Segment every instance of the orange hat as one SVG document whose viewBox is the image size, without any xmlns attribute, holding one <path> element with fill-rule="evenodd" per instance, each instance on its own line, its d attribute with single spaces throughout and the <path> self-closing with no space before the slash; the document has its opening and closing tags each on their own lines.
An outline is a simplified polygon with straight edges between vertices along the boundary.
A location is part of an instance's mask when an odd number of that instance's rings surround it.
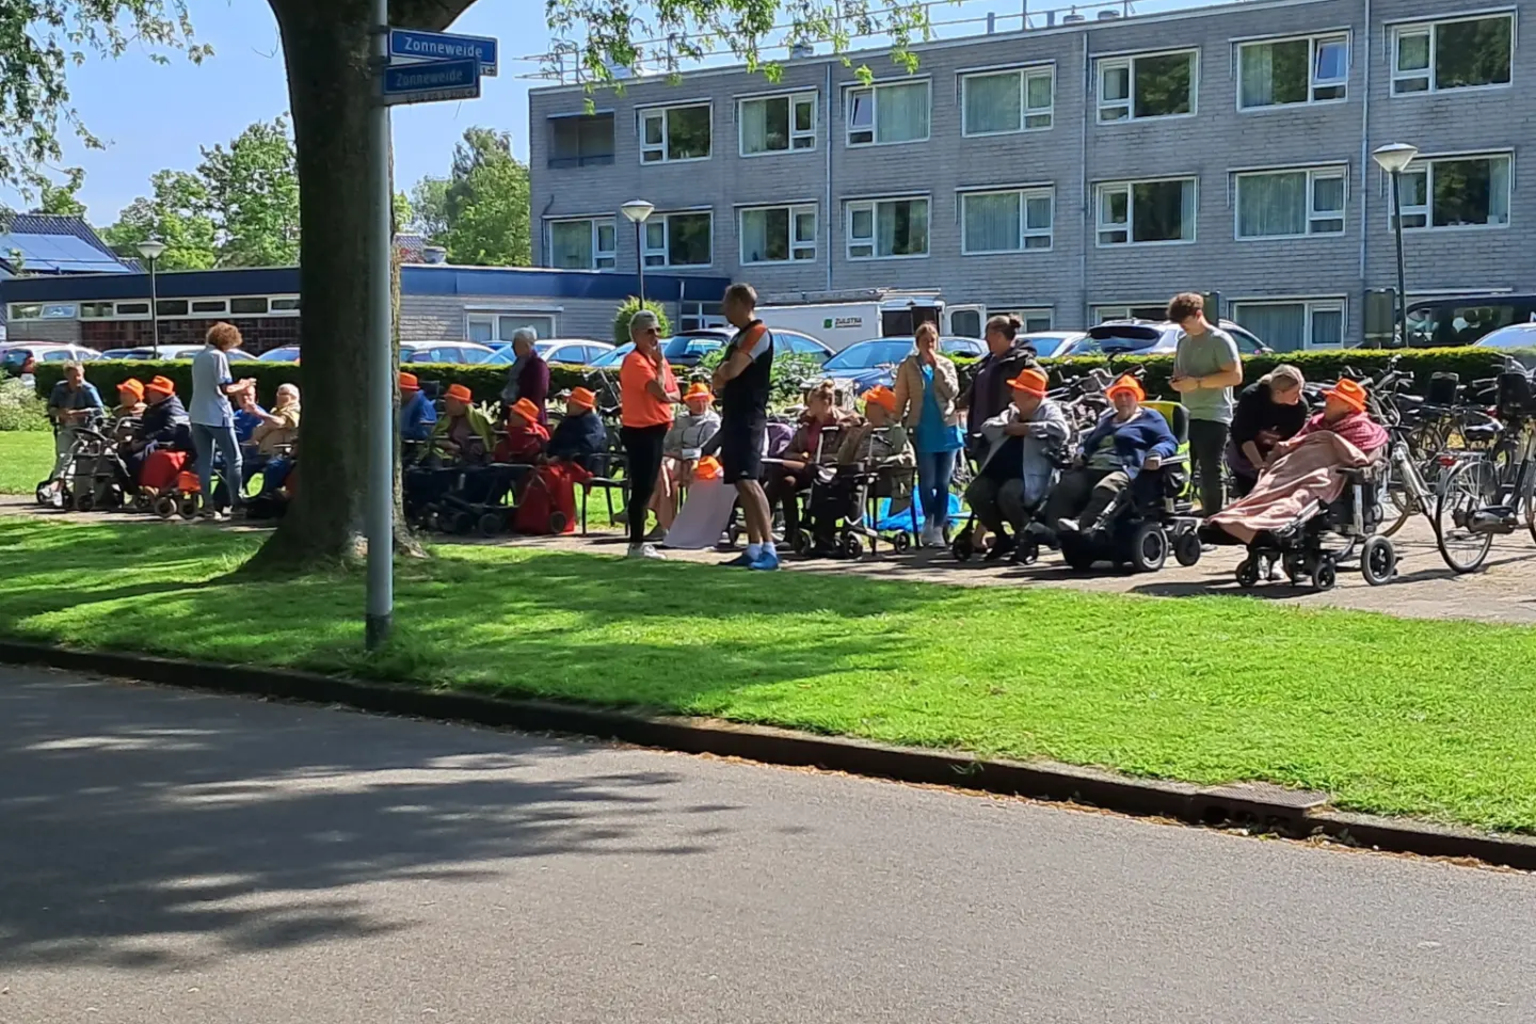
<svg viewBox="0 0 1536 1024">
<path fill-rule="evenodd" d="M 721 478 L 723 471 L 722 466 L 718 459 L 713 456 L 704 456 L 697 461 L 694 471 L 694 478 L 701 480 L 711 480 Z"/>
<path fill-rule="evenodd" d="M 897 402 L 895 393 L 890 388 L 883 385 L 877 385 L 866 392 L 864 397 L 866 404 L 873 403 L 885 409 L 890 413 L 895 413 Z"/>
<path fill-rule="evenodd" d="M 174 395 L 176 391 L 174 382 L 163 376 L 156 375 L 145 387 L 145 391 L 156 391 L 168 396 Z"/>
<path fill-rule="evenodd" d="M 530 424 L 539 421 L 539 410 L 537 405 L 527 398 L 521 398 L 508 409 L 508 414 L 516 414 Z"/>
<path fill-rule="evenodd" d="M 444 393 L 444 397 L 466 403 L 473 402 L 473 397 L 472 393 L 468 387 L 462 384 L 452 384 Z"/>
<path fill-rule="evenodd" d="M 584 409 L 591 409 L 595 407 L 596 397 L 595 393 L 584 387 L 574 387 L 568 397 L 568 402 Z"/>
<path fill-rule="evenodd" d="M 1358 412 L 1365 412 L 1367 405 L 1367 392 L 1361 384 L 1348 378 L 1339 380 L 1335 386 L 1324 390 L 1325 397 L 1336 399 L 1353 408 Z"/>
<path fill-rule="evenodd" d="M 420 389 L 419 378 L 415 375 L 410 373 L 400 372 L 398 380 L 398 385 L 400 390 L 405 391 L 409 390 L 414 391 Z"/>
<path fill-rule="evenodd" d="M 1008 382 L 1012 389 L 1043 398 L 1047 395 L 1048 378 L 1046 374 L 1036 369 L 1028 368 L 1019 373 L 1018 376 Z"/>
<path fill-rule="evenodd" d="M 134 378 L 130 378 L 121 382 L 116 386 L 119 392 L 126 392 L 130 394 L 134 397 L 135 401 L 142 400 L 145 389 L 143 383 Z"/>
<path fill-rule="evenodd" d="M 1106 396 L 1113 398 L 1117 393 L 1125 392 L 1133 395 L 1139 402 L 1145 398 L 1145 392 L 1141 384 L 1133 375 L 1123 375 L 1111 384 L 1105 391 Z"/>
<path fill-rule="evenodd" d="M 693 399 L 702 398 L 712 402 L 714 397 L 708 386 L 701 381 L 694 381 L 689 387 L 683 396 L 683 400 L 686 402 Z"/>
</svg>

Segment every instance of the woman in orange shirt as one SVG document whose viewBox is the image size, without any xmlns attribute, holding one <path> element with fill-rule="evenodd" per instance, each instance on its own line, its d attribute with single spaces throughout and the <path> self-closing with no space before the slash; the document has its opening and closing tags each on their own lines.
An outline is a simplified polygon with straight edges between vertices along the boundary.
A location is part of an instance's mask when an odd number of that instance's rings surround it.
<svg viewBox="0 0 1536 1024">
<path fill-rule="evenodd" d="M 621 439 L 627 455 L 626 473 L 629 483 L 627 522 L 630 537 L 629 558 L 660 559 L 664 557 L 654 546 L 645 542 L 648 507 L 662 466 L 664 439 L 673 419 L 673 405 L 679 401 L 679 390 L 675 375 L 660 348 L 658 324 L 654 314 L 643 309 L 635 313 L 630 323 L 630 332 L 635 348 L 623 361 L 620 373 L 621 405 Z"/>
</svg>

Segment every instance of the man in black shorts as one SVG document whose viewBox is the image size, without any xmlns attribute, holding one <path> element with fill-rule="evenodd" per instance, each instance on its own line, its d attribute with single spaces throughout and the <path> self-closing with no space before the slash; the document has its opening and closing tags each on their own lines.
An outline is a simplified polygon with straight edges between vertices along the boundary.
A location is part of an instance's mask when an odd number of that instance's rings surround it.
<svg viewBox="0 0 1536 1024">
<path fill-rule="evenodd" d="M 727 347 L 724 358 L 714 374 L 713 389 L 720 397 L 722 412 L 720 454 L 725 481 L 736 486 L 749 542 L 744 554 L 728 564 L 766 572 L 780 568 L 771 530 L 771 510 L 760 479 L 762 451 L 766 429 L 774 347 L 772 334 L 755 314 L 757 297 L 753 288 L 744 282 L 730 285 L 723 296 L 724 315 L 738 331 Z"/>
</svg>

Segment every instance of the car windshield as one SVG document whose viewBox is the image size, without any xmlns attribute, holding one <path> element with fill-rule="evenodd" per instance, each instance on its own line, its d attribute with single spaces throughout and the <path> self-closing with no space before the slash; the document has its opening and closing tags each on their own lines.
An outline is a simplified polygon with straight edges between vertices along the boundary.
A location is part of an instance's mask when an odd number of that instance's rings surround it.
<svg viewBox="0 0 1536 1024">
<path fill-rule="evenodd" d="M 873 340 L 856 343 L 838 353 L 826 362 L 825 367 L 828 371 L 851 371 L 866 370 L 899 363 L 914 350 L 914 343 L 907 339 L 888 339 L 884 340 Z"/>
<path fill-rule="evenodd" d="M 1055 354 L 1069 339 L 1071 335 L 1061 335 L 1059 336 L 1035 336 L 1022 339 L 1025 343 L 1034 348 L 1037 355 L 1041 357 L 1049 357 Z"/>
<path fill-rule="evenodd" d="M 1071 351 L 1072 355 L 1092 355 L 1143 352 L 1156 348 L 1163 338 L 1163 332 L 1155 327 L 1131 325 L 1110 325 L 1096 327 L 1090 330 L 1089 335 L 1074 344 Z"/>
<path fill-rule="evenodd" d="M 615 368 L 621 365 L 624 357 L 628 355 L 634 348 L 633 343 L 627 343 L 604 354 L 588 365 L 597 368 Z"/>
</svg>

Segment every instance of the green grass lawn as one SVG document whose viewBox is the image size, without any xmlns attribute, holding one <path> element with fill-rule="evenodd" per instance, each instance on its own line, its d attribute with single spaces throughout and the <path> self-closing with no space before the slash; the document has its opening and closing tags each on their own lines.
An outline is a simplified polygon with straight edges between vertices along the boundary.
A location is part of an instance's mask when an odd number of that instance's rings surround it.
<svg viewBox="0 0 1536 1024">
<path fill-rule="evenodd" d="M 54 462 L 53 437 L 49 431 L 0 431 L 0 494 L 33 494 L 38 483 L 48 476 Z"/>
<path fill-rule="evenodd" d="M 261 540 L 202 528 L 117 524 L 87 527 L 0 518 L 0 632 L 30 640 L 334 671 L 428 685 L 629 705 L 1020 758 L 1040 757 L 1202 783 L 1259 778 L 1331 791 L 1342 807 L 1536 831 L 1536 634 L 1527 629 L 1460 622 L 1411 621 L 1336 610 L 1306 611 L 1235 598 L 1154 599 L 1047 589 L 966 588 L 797 573 L 768 576 L 687 564 L 641 564 L 529 549 L 449 547 L 399 569 L 398 638 L 379 658 L 360 655 L 362 581 L 328 576 L 259 583 L 226 578 Z"/>
</svg>

